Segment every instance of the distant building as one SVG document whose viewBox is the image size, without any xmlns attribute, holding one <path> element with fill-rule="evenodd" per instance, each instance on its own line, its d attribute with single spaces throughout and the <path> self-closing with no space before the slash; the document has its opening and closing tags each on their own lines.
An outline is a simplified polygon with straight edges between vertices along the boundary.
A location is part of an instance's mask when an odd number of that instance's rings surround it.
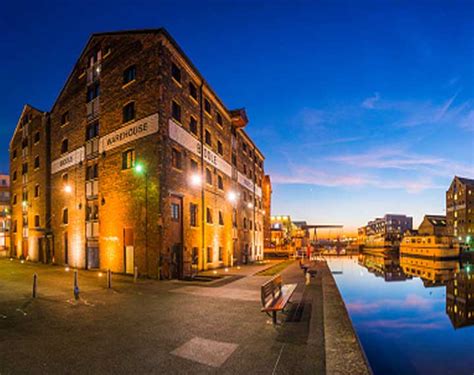
<svg viewBox="0 0 474 375">
<path fill-rule="evenodd" d="M 448 315 L 454 328 L 459 328 L 474 325 L 474 278 L 472 275 L 472 270 L 465 268 L 455 273 L 453 278 L 447 283 L 446 292 L 446 312 Z"/>
<path fill-rule="evenodd" d="M 455 176 L 446 194 L 446 212 L 448 233 L 459 238 L 461 242 L 467 242 L 467 237 L 474 235 L 474 180 Z"/>
<path fill-rule="evenodd" d="M 10 246 L 10 192 L 9 175 L 0 174 L 0 256 L 4 256 L 8 255 Z"/>
<path fill-rule="evenodd" d="M 427 257 L 432 258 L 458 258 L 460 251 L 459 245 L 454 236 L 447 235 L 446 221 L 446 217 L 441 215 L 425 215 L 424 219 L 417 230 L 407 230 L 400 244 L 400 255 Z"/>
<path fill-rule="evenodd" d="M 390 247 L 398 244 L 406 231 L 411 231 L 413 224 L 413 218 L 405 215 L 386 214 L 385 216 L 371 221 L 364 227 L 358 229 L 358 241 L 360 245 L 375 247 Z"/>
</svg>

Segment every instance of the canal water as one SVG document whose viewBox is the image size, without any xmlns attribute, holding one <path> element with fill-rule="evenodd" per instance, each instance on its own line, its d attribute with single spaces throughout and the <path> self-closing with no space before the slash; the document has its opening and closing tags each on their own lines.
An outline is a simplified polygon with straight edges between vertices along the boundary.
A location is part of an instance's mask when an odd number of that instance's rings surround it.
<svg viewBox="0 0 474 375">
<path fill-rule="evenodd" d="M 374 373 L 378 375 L 399 374 L 407 375 L 418 374 L 474 374 L 474 265 L 456 260 L 448 261 L 403 257 L 393 253 L 378 253 L 374 252 L 351 256 L 326 258 L 347 307 L 349 314 Z"/>
</svg>

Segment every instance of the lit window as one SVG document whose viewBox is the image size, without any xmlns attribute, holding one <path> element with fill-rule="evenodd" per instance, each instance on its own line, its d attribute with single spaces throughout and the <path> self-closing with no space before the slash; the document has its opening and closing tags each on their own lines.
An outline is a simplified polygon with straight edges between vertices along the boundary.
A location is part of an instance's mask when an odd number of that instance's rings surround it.
<svg viewBox="0 0 474 375">
<path fill-rule="evenodd" d="M 179 221 L 179 213 L 180 209 L 179 204 L 173 203 L 171 205 L 171 219 L 174 221 Z"/>
<path fill-rule="evenodd" d="M 130 149 L 122 153 L 122 169 L 124 170 L 133 168 L 135 165 L 135 151 L 134 149 Z"/>
</svg>

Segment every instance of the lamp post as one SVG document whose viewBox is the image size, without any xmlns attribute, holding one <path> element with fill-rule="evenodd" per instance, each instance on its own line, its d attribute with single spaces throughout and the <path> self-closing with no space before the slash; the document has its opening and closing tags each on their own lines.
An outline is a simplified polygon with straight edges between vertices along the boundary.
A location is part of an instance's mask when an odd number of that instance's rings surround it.
<svg viewBox="0 0 474 375">
<path fill-rule="evenodd" d="M 143 164 L 139 163 L 137 163 L 134 168 L 135 172 L 138 174 L 143 174 L 145 178 L 145 264 L 146 274 L 148 277 L 148 185 L 149 175 Z"/>
</svg>

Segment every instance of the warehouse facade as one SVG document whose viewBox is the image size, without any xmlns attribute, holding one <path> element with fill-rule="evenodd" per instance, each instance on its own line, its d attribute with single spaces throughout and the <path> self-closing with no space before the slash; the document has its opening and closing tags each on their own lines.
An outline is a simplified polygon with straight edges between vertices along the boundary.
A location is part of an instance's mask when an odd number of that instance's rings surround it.
<svg viewBox="0 0 474 375">
<path fill-rule="evenodd" d="M 183 278 L 202 270 L 263 259 L 263 229 L 262 185 L 264 178 L 264 157 L 243 129 L 248 121 L 244 109 L 228 110 L 176 43 L 164 29 L 93 34 L 82 53 L 51 111 L 45 113 L 26 105 L 10 146 L 12 187 L 13 255 L 35 260 L 91 269 L 110 269 L 114 272 L 133 273 L 135 266 L 142 275 L 165 278 Z"/>
</svg>

